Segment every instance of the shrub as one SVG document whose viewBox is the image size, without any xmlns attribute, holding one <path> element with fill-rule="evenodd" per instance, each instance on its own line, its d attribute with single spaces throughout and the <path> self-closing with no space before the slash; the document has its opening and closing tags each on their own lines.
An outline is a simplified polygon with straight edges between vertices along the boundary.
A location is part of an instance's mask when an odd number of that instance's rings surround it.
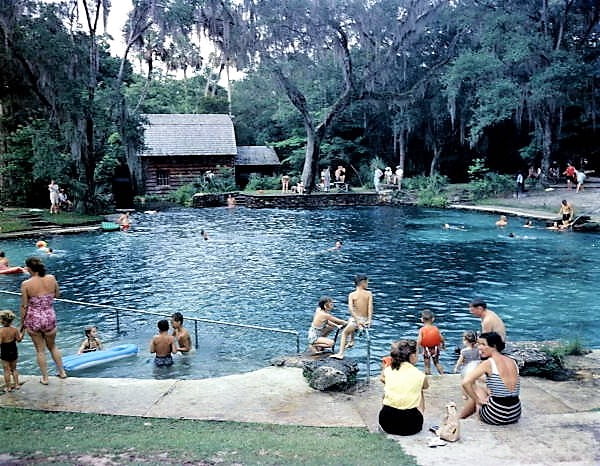
<svg viewBox="0 0 600 466">
<path fill-rule="evenodd" d="M 448 200 L 445 190 L 448 183 L 447 177 L 440 175 L 435 175 L 431 177 L 417 176 L 403 180 L 403 187 L 408 190 L 416 191 L 417 205 L 424 207 L 431 207 L 442 208 L 447 206 Z"/>
<path fill-rule="evenodd" d="M 279 175 L 271 176 L 272 177 L 255 174 L 251 174 L 248 183 L 245 188 L 245 191 L 268 190 L 279 189 L 281 185 L 281 179 Z M 294 183 L 290 180 L 290 186 Z"/>
<path fill-rule="evenodd" d="M 189 208 L 192 204 L 192 200 L 193 196 L 197 191 L 193 184 L 186 184 L 181 186 L 175 191 L 169 195 L 169 200 L 176 203 Z"/>
<path fill-rule="evenodd" d="M 467 185 L 472 194 L 473 200 L 479 200 L 491 197 L 496 197 L 511 192 L 514 188 L 513 178 L 509 175 L 501 175 L 493 172 L 489 172 L 481 179 L 472 181 Z"/>
</svg>

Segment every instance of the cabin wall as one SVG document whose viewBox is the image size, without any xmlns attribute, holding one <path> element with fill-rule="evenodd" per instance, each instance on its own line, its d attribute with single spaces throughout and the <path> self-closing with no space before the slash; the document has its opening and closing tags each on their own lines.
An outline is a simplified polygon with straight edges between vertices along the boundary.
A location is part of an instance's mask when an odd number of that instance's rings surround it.
<svg viewBox="0 0 600 466">
<path fill-rule="evenodd" d="M 233 168 L 235 155 L 215 155 L 211 156 L 195 156 L 159 157 L 155 156 L 147 157 L 141 157 L 144 180 L 145 195 L 164 195 L 173 192 L 183 185 L 192 183 L 202 176 L 209 170 L 213 171 L 220 167 L 224 167 Z M 159 185 L 159 172 L 168 173 L 168 185 Z"/>
</svg>

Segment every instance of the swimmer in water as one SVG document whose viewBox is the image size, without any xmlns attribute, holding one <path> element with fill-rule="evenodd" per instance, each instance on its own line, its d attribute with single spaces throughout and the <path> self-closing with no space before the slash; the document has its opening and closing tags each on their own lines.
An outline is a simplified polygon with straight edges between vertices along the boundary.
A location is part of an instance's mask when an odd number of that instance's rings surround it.
<svg viewBox="0 0 600 466">
<path fill-rule="evenodd" d="M 201 237 L 205 240 L 208 240 L 209 239 L 208 235 L 206 231 L 202 229 L 200 233 Z"/>
<path fill-rule="evenodd" d="M 236 206 L 236 201 L 234 197 L 230 194 L 229 193 L 227 200 L 227 206 L 228 208 L 232 208 Z"/>
<path fill-rule="evenodd" d="M 130 222 L 129 213 L 125 212 L 119 216 L 117 223 L 119 223 L 120 224 L 121 230 L 126 231 L 130 228 L 131 220 Z"/>
<path fill-rule="evenodd" d="M 445 223 L 442 228 L 448 230 L 463 230 L 466 229 L 462 226 L 456 226 Z"/>
<path fill-rule="evenodd" d="M 329 248 L 330 251 L 340 250 L 342 247 L 343 246 L 343 242 L 341 240 L 337 240 L 332 248 Z"/>
<path fill-rule="evenodd" d="M 507 218 L 505 215 L 501 215 L 498 221 L 496 221 L 495 225 L 498 227 L 503 227 L 507 226 L 508 222 Z"/>
<path fill-rule="evenodd" d="M 535 228 L 535 226 L 533 224 L 532 220 L 527 220 L 525 224 L 522 226 L 525 228 Z"/>
</svg>

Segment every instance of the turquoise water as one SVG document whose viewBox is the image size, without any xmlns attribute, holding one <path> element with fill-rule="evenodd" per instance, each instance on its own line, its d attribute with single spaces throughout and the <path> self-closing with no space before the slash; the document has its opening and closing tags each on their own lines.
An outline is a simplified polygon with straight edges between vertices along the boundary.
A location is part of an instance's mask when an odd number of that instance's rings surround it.
<svg viewBox="0 0 600 466">
<path fill-rule="evenodd" d="M 302 349 L 317 300 L 323 294 L 331 295 L 337 304 L 334 313 L 344 318 L 347 314 L 347 294 L 352 291 L 354 274 L 367 273 L 376 303 L 372 336 L 372 367 L 378 369 L 380 357 L 387 353 L 391 340 L 416 337 L 421 309 L 430 308 L 451 349 L 442 354 L 442 362 L 449 371 L 456 360 L 452 349 L 459 344 L 463 330 L 479 329 L 479 321 L 468 313 L 468 300 L 481 295 L 505 321 L 510 340 L 582 339 L 587 346 L 600 347 L 598 287 L 600 256 L 600 237 L 590 234 L 522 229 L 520 219 L 511 217 L 508 229 L 494 228 L 495 216 L 455 211 L 408 208 L 371 207 L 318 210 L 176 209 L 154 215 L 136 214 L 132 232 L 94 233 L 46 238 L 57 253 L 46 260 L 48 270 L 57 276 L 64 298 L 168 313 L 179 311 L 186 315 L 300 331 Z M 245 371 L 265 366 L 272 356 L 296 351 L 294 336 L 199 324 L 200 347 L 196 353 L 178 359 L 172 369 L 154 369 L 147 346 L 155 330 L 156 317 L 130 314 L 121 315 L 121 333 L 117 332 L 113 311 L 57 302 L 59 325 L 58 343 L 64 354 L 74 353 L 83 337 L 83 327 L 95 323 L 105 344 L 137 343 L 141 351 L 137 357 L 79 372 L 81 376 L 201 378 Z M 14 265 L 35 253 L 34 238 L 0 243 Z M 28 336 L 20 346 L 20 368 L 23 373 L 38 373 L 31 342 Z M 0 276 L 0 290 L 18 291 L 23 276 Z M 363 339 L 347 355 L 358 359 L 364 368 L 366 349 Z M 0 307 L 18 310 L 18 297 L 0 294 Z M 337 238 L 345 242 L 342 251 L 328 251 Z M 464 230 L 442 230 L 443 223 L 464 226 Z M 201 229 L 207 230 L 211 239 L 203 241 L 199 235 Z M 193 322 L 186 325 L 193 332 Z"/>
</svg>

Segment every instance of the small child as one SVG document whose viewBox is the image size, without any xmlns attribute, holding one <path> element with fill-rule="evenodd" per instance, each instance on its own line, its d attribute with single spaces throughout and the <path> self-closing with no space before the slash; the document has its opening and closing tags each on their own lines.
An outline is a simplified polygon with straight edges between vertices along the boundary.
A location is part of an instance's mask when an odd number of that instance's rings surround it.
<svg viewBox="0 0 600 466">
<path fill-rule="evenodd" d="M 460 352 L 460 356 L 454 368 L 454 373 L 457 373 L 460 368 L 463 379 L 469 368 L 469 364 L 475 361 L 480 362 L 480 357 L 477 345 L 477 336 L 475 332 L 471 331 L 466 331 L 463 335 L 463 347 Z"/>
<path fill-rule="evenodd" d="M 318 305 L 315 311 L 311 325 L 309 329 L 307 338 L 310 350 L 314 353 L 322 352 L 325 349 L 332 349 L 335 343 L 334 340 L 326 337 L 335 326 L 343 327 L 348 322 L 336 317 L 331 314 L 334 304 L 332 298 L 324 296 L 319 299 Z"/>
<path fill-rule="evenodd" d="M 0 358 L 3 364 L 5 385 L 4 391 L 9 392 L 20 388 L 17 367 L 18 353 L 17 346 L 17 342 L 21 342 L 23 336 L 18 329 L 12 326 L 15 316 L 13 312 L 9 310 L 0 311 L 0 322 L 2 326 L 0 329 Z M 13 384 L 11 387 L 11 377 L 12 376 Z"/>
<path fill-rule="evenodd" d="M 177 352 L 175 338 L 173 335 L 169 335 L 169 325 L 168 321 L 163 319 L 163 320 L 158 321 L 157 326 L 160 333 L 152 338 L 150 345 L 150 353 L 154 353 L 156 354 L 154 362 L 157 367 L 171 366 L 174 363 L 171 355 Z"/>
<path fill-rule="evenodd" d="M 390 355 L 382 357 L 382 362 L 381 373 L 383 377 L 383 372 L 386 367 L 391 366 L 392 362 L 392 358 L 391 354 L 398 346 L 398 341 L 394 341 L 396 342 L 392 342 L 390 349 Z M 380 380 L 383 382 L 383 379 Z"/>
<path fill-rule="evenodd" d="M 440 350 L 445 348 L 445 342 L 441 333 L 437 327 L 433 325 L 435 317 L 432 311 L 425 309 L 427 310 L 422 311 L 421 318 L 423 326 L 419 331 L 417 342 L 418 351 L 423 351 L 425 374 L 430 375 L 431 373 L 430 364 L 432 360 L 440 375 L 444 374 L 443 368 L 439 361 Z"/>
<path fill-rule="evenodd" d="M 477 336 L 475 332 L 471 331 L 466 331 L 463 335 L 463 348 L 461 349 L 460 356 L 455 366 L 454 370 L 455 374 L 460 368 L 461 374 L 461 378 L 464 379 L 467 374 L 480 363 L 480 355 L 477 346 Z M 467 401 L 468 397 L 463 388 L 463 399 Z"/>
<path fill-rule="evenodd" d="M 97 337 L 97 328 L 94 326 L 89 326 L 85 328 L 85 334 L 86 338 L 79 347 L 78 354 L 96 351 L 102 349 L 101 341 Z"/>
</svg>

